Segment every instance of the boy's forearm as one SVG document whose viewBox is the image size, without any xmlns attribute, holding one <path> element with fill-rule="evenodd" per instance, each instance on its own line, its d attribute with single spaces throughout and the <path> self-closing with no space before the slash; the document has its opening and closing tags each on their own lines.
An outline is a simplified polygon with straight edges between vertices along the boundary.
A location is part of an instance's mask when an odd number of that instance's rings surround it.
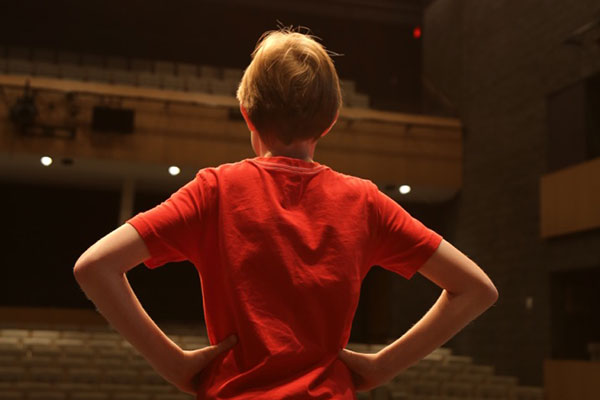
<svg viewBox="0 0 600 400">
<path fill-rule="evenodd" d="M 495 301 L 488 293 L 468 293 L 457 295 L 451 295 L 444 289 L 437 301 L 427 313 L 400 338 L 377 353 L 377 361 L 390 379 L 417 362 L 445 343 L 469 323 L 492 305 Z"/>
<path fill-rule="evenodd" d="M 145 359 L 164 377 L 168 379 L 175 373 L 183 351 L 163 333 L 146 312 L 135 295 L 125 275 L 99 272 L 102 267 L 98 266 L 87 271 L 76 272 L 75 277 L 82 289 L 90 300 L 95 304 L 98 310 L 119 333 L 138 350 Z"/>
</svg>

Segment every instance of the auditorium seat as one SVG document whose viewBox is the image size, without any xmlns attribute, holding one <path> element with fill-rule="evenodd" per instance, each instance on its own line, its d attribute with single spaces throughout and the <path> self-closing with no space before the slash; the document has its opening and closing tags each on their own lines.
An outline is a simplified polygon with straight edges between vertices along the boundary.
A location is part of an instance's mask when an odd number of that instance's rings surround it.
<svg viewBox="0 0 600 400">
<path fill-rule="evenodd" d="M 24 354 L 25 350 L 21 345 L 20 337 L 12 337 L 0 337 L 0 356 L 21 356 Z"/>
<path fill-rule="evenodd" d="M 154 66 L 153 62 L 148 60 L 136 58 L 134 58 L 130 60 L 130 69 L 136 73 L 146 72 L 147 73 L 153 73 L 154 71 Z"/>
<path fill-rule="evenodd" d="M 93 384 L 86 383 L 66 382 L 59 382 L 54 385 L 55 388 L 68 393 L 74 392 L 93 391 L 96 386 Z"/>
<path fill-rule="evenodd" d="M 121 69 L 112 69 L 109 70 L 111 82 L 115 84 L 126 85 L 134 86 L 137 85 L 137 75 L 135 72 Z"/>
<path fill-rule="evenodd" d="M 86 339 L 90 338 L 92 333 L 88 331 L 78 330 L 74 330 L 68 329 L 70 330 L 65 330 L 61 331 L 61 333 L 60 337 L 64 339 Z"/>
<path fill-rule="evenodd" d="M 60 336 L 60 331 L 56 330 L 38 329 L 33 329 L 32 328 L 30 337 L 36 337 L 52 339 L 58 339 Z"/>
<path fill-rule="evenodd" d="M 182 63 L 177 63 L 176 66 L 176 71 L 178 76 L 187 77 L 196 77 L 198 74 L 198 66 L 194 64 Z"/>
<path fill-rule="evenodd" d="M 59 72 L 59 76 L 63 79 L 68 80 L 85 81 L 87 76 L 87 70 L 83 67 L 79 65 L 68 63 L 59 63 L 58 66 Z"/>
<path fill-rule="evenodd" d="M 5 400 L 25 400 L 26 398 L 24 393 L 18 391 L 10 390 L 4 390 L 0 389 L 0 399 Z"/>
<path fill-rule="evenodd" d="M 168 393 L 172 393 L 174 389 L 171 385 L 163 384 L 158 385 L 154 384 L 141 384 L 138 386 L 141 392 L 147 393 L 153 395 Z"/>
<path fill-rule="evenodd" d="M 16 382 L 21 379 L 21 377 L 25 375 L 26 371 L 25 367 L 13 366 L 0 366 L 0 382 Z"/>
<path fill-rule="evenodd" d="M 208 93 L 209 89 L 209 83 L 208 79 L 204 78 L 188 77 L 186 79 L 186 84 L 188 91 L 193 92 L 199 92 Z"/>
<path fill-rule="evenodd" d="M 127 383 L 113 383 L 103 382 L 95 385 L 95 389 L 101 392 L 105 393 L 128 392 L 126 393 L 137 391 L 137 385 L 129 382 Z"/>
<path fill-rule="evenodd" d="M 66 369 L 66 373 L 65 377 L 68 382 L 76 383 L 93 384 L 102 382 L 103 375 L 102 370 L 98 368 L 82 367 L 71 367 Z"/>
<path fill-rule="evenodd" d="M 109 394 L 107 393 L 95 392 L 89 392 L 85 391 L 87 392 L 74 392 L 69 396 L 69 400 L 109 400 Z"/>
<path fill-rule="evenodd" d="M 200 348 L 209 345 L 208 337 L 201 336 L 183 335 L 178 337 L 172 338 L 177 343 L 181 345 L 183 349 L 187 350 L 191 350 Z"/>
<path fill-rule="evenodd" d="M 201 77 L 211 79 L 221 79 L 221 74 L 219 68 L 217 68 L 212 66 L 204 65 L 200 65 L 198 69 L 199 75 Z"/>
<path fill-rule="evenodd" d="M 60 72 L 59 65 L 54 63 L 40 62 L 34 62 L 34 74 L 38 76 L 49 77 L 60 77 Z"/>
<path fill-rule="evenodd" d="M 157 394 L 154 399 L 157 400 L 189 400 L 194 398 L 194 396 L 183 393 L 171 393 L 167 394 Z"/>
<path fill-rule="evenodd" d="M 149 394 L 145 393 L 140 393 L 136 391 L 131 391 L 133 392 L 118 392 L 113 395 L 113 400 L 152 400 L 151 396 Z"/>
<path fill-rule="evenodd" d="M 21 338 L 30 336 L 30 331 L 26 329 L 5 328 L 0 330 L 0 337 L 19 337 Z"/>
<path fill-rule="evenodd" d="M 169 75 L 162 75 L 162 88 L 169 90 L 177 90 L 181 91 L 185 90 L 186 86 L 186 82 L 185 77 L 181 76 Z"/>
<path fill-rule="evenodd" d="M 59 381 L 63 378 L 63 372 L 62 368 L 55 367 L 49 366 L 32 366 L 29 370 L 28 376 L 31 381 L 42 382 L 55 383 Z"/>
<path fill-rule="evenodd" d="M 23 75 L 32 75 L 34 70 L 33 65 L 30 61 L 21 59 L 9 58 L 8 57 L 6 70 L 10 74 Z"/>
<path fill-rule="evenodd" d="M 440 382 L 433 381 L 419 380 L 415 380 L 417 381 L 410 382 L 408 386 L 409 394 L 417 396 L 437 396 L 440 392 Z"/>
<path fill-rule="evenodd" d="M 154 64 L 154 72 L 159 75 L 174 75 L 176 70 L 174 62 L 166 61 L 155 61 Z"/>
<path fill-rule="evenodd" d="M 346 346 L 346 348 L 350 350 L 355 352 L 366 353 L 370 353 L 370 347 L 372 347 L 368 344 L 364 343 L 349 342 Z"/>
<path fill-rule="evenodd" d="M 464 370 L 466 373 L 479 374 L 487 376 L 492 376 L 495 372 L 495 371 L 494 367 L 490 365 L 467 364 Z"/>
<path fill-rule="evenodd" d="M 500 384 L 483 383 L 476 386 L 475 392 L 478 399 L 485 400 L 504 400 L 510 398 L 510 387 L 506 385 Z"/>
<path fill-rule="evenodd" d="M 544 393 L 543 388 L 530 386 L 518 386 L 513 389 L 513 400 L 544 400 Z"/>
<path fill-rule="evenodd" d="M 478 384 L 483 383 L 487 380 L 488 374 L 476 373 L 461 372 L 461 373 L 454 375 L 453 379 L 457 382 L 462 382 L 470 384 Z"/>
<path fill-rule="evenodd" d="M 159 88 L 161 84 L 159 75 L 154 74 L 154 73 L 143 72 L 138 74 L 138 82 L 139 86 L 154 88 Z"/>
<path fill-rule="evenodd" d="M 63 353 L 68 356 L 81 357 L 88 357 L 93 356 L 94 352 L 92 348 L 85 345 L 83 340 L 79 339 L 61 338 L 56 341 L 57 347 L 59 347 Z"/>
<path fill-rule="evenodd" d="M 138 382 L 138 374 L 136 371 L 125 368 L 118 369 L 114 369 L 106 371 L 105 376 L 105 380 L 107 383 L 124 384 L 135 382 Z"/>
<path fill-rule="evenodd" d="M 440 387 L 441 391 L 440 394 L 444 397 L 448 399 L 471 399 L 475 391 L 475 387 L 473 385 L 466 383 L 457 382 L 450 380 L 442 383 Z"/>
<path fill-rule="evenodd" d="M 51 390 L 54 388 L 61 390 L 63 389 L 54 384 L 47 382 L 40 382 L 28 380 L 26 375 L 23 375 L 19 381 L 13 384 L 13 388 L 18 389 L 26 393 L 37 392 L 41 392 Z"/>
<path fill-rule="evenodd" d="M 235 81 L 227 80 L 215 80 L 217 79 L 209 81 L 210 92 L 214 94 L 228 96 L 234 96 L 239 82 Z"/>
<path fill-rule="evenodd" d="M 67 400 L 69 396 L 65 392 L 53 390 L 45 390 L 37 392 L 35 391 L 29 393 L 27 399 L 30 400 Z"/>
<path fill-rule="evenodd" d="M 86 74 L 86 80 L 94 82 L 102 82 L 106 83 L 110 82 L 110 74 L 109 70 L 100 67 L 94 66 L 90 66 L 85 68 Z"/>
<path fill-rule="evenodd" d="M 230 80 L 239 82 L 240 81 L 242 77 L 244 72 L 242 69 L 234 68 L 224 68 L 222 72 L 223 80 Z"/>
</svg>

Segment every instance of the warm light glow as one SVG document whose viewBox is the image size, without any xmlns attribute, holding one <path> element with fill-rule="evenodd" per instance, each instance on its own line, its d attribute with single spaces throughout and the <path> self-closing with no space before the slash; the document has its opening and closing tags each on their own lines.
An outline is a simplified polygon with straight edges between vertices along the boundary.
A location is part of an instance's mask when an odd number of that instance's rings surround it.
<svg viewBox="0 0 600 400">
<path fill-rule="evenodd" d="M 51 157 L 47 156 L 43 156 L 41 159 L 41 163 L 45 166 L 47 166 L 51 165 L 53 161 Z"/>
<path fill-rule="evenodd" d="M 171 175 L 174 176 L 179 174 L 180 172 L 180 168 L 176 166 L 170 166 L 168 170 Z"/>
<path fill-rule="evenodd" d="M 411 191 L 411 187 L 408 185 L 401 185 L 399 188 L 399 192 L 402 194 L 406 194 L 410 192 Z"/>
</svg>

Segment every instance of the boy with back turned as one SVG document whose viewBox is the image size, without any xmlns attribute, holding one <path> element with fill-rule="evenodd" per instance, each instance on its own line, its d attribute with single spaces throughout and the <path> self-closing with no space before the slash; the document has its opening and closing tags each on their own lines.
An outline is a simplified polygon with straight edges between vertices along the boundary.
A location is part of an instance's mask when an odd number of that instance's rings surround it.
<svg viewBox="0 0 600 400">
<path fill-rule="evenodd" d="M 135 216 L 90 247 L 78 260 L 73 272 L 80 285 L 111 325 L 125 337 L 168 382 L 200 399 L 355 399 L 357 391 L 369 390 L 386 382 L 436 349 L 497 301 L 497 290 L 485 273 L 470 259 L 380 191 L 371 181 L 343 174 L 313 160 L 316 143 L 335 125 L 342 102 L 337 73 L 327 51 L 313 37 L 286 29 L 266 33 L 258 43 L 242 79 L 237 94 L 256 157 L 199 170 L 193 179 L 156 207 Z M 410 279 L 417 271 L 443 289 L 438 301 L 408 332 L 376 354 L 357 353 L 346 349 L 362 281 L 374 264 Z M 182 350 L 157 327 L 141 306 L 126 279 L 126 272 L 143 261 L 149 269 L 182 259 L 192 261 L 201 279 L 206 326 L 211 346 L 195 350 Z"/>
</svg>

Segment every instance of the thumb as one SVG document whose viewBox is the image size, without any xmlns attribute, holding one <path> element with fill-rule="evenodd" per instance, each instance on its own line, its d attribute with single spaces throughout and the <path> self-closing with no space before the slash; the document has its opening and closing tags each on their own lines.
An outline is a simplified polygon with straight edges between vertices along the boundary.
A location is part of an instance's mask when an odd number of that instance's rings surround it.
<svg viewBox="0 0 600 400">
<path fill-rule="evenodd" d="M 237 342 L 237 337 L 234 333 L 216 345 L 218 352 L 221 352 L 226 350 L 234 346 Z"/>
<path fill-rule="evenodd" d="M 215 345 L 209 346 L 205 348 L 205 354 L 208 353 L 209 357 L 212 358 L 234 346 L 237 342 L 237 335 L 231 335 L 219 343 Z"/>
</svg>

